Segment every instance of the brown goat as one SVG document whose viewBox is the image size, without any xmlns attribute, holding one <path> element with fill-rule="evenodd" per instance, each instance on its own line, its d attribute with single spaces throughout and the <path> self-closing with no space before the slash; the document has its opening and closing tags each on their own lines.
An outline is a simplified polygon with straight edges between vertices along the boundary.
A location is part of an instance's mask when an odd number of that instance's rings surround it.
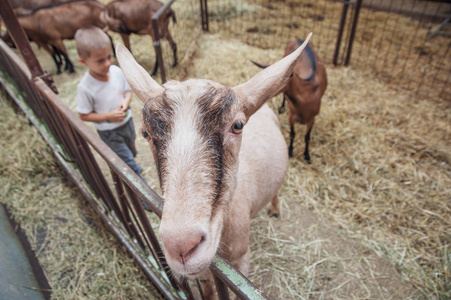
<svg viewBox="0 0 451 300">
<path fill-rule="evenodd" d="M 49 45 L 38 40 L 36 43 L 37 43 L 39 47 L 40 47 L 50 54 L 56 65 L 58 75 L 59 74 L 61 73 L 61 66 L 63 63 L 61 57 L 61 51 L 58 50 L 55 46 Z M 12 38 L 9 34 L 8 31 L 4 31 L 3 28 L 3 21 L 1 25 L 2 26 L 2 30 L 0 32 L 1 39 L 10 47 L 15 48 L 15 46 L 14 42 Z M 35 42 L 32 38 L 28 37 L 30 41 Z"/>
<path fill-rule="evenodd" d="M 19 22 L 30 39 L 36 43 L 51 54 L 57 64 L 57 72 L 61 73 L 55 55 L 62 55 L 66 63 L 66 67 L 70 72 L 74 72 L 74 67 L 67 54 L 68 53 L 62 39 L 73 39 L 76 31 L 80 28 L 89 25 L 96 26 L 102 28 L 106 28 L 106 21 L 108 17 L 104 12 L 105 7 L 102 3 L 95 1 L 73 1 L 37 10 L 32 14 L 18 17 Z"/>
<path fill-rule="evenodd" d="M 32 14 L 37 10 L 44 8 L 47 8 L 56 4 L 71 1 L 87 1 L 85 0 L 8 0 L 14 12 L 18 17 Z M 50 45 L 39 43 L 38 45 L 46 51 L 51 55 L 56 65 L 58 73 L 60 73 L 60 66 L 62 65 L 61 52 L 55 47 Z M 5 43 L 11 47 L 15 47 L 14 43 L 8 32 L 4 30 L 3 21 L 1 21 L 2 28 L 0 32 L 1 37 Z M 31 38 L 30 41 L 34 41 Z"/>
<path fill-rule="evenodd" d="M 120 34 L 127 49 L 131 50 L 129 39 L 130 34 L 146 35 L 147 34 L 151 36 L 153 41 L 155 41 L 155 35 L 152 24 L 152 16 L 164 5 L 160 2 L 155 0 L 119 0 L 111 2 L 107 6 L 107 12 L 110 18 L 108 22 L 109 29 Z M 165 12 L 165 13 L 159 26 L 160 30 L 159 35 L 162 38 L 166 38 L 170 44 L 173 51 L 174 59 L 173 67 L 177 65 L 177 47 L 170 34 L 168 27 L 171 16 L 175 24 L 176 20 L 174 10 L 170 9 Z M 155 66 L 152 75 L 155 75 L 158 69 L 158 61 L 156 58 Z M 110 22 L 114 19 L 114 23 Z"/>
<path fill-rule="evenodd" d="M 309 153 L 309 144 L 311 132 L 316 116 L 320 112 L 321 99 L 327 87 L 327 74 L 324 64 L 310 43 L 298 59 L 294 68 L 292 76 L 283 90 L 283 101 L 282 105 L 279 109 L 279 113 L 281 113 L 285 103 L 285 97 L 288 98 L 289 111 L 288 116 L 290 127 L 290 137 L 289 156 L 293 158 L 293 143 L 295 135 L 294 127 L 294 123 L 307 124 L 307 132 L 305 136 L 305 146 L 304 157 L 307 163 L 311 164 L 311 159 Z M 288 43 L 285 50 L 284 57 L 295 51 L 304 42 L 301 40 L 296 40 Z M 259 67 L 264 68 L 268 66 L 253 62 Z"/>
</svg>

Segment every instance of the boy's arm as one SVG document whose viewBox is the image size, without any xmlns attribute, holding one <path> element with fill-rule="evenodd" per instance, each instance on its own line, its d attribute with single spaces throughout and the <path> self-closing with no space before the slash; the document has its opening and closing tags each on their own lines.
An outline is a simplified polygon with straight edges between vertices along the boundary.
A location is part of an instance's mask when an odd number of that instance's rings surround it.
<svg viewBox="0 0 451 300">
<path fill-rule="evenodd" d="M 132 92 L 130 91 L 126 91 L 124 95 L 124 98 L 119 106 L 119 109 L 123 111 L 127 111 L 129 107 L 132 97 Z"/>
<path fill-rule="evenodd" d="M 91 113 L 85 114 L 79 113 L 79 116 L 81 120 L 91 122 L 102 122 L 106 121 L 115 122 L 122 122 L 126 115 L 125 112 L 120 109 L 117 109 L 106 113 Z"/>
</svg>

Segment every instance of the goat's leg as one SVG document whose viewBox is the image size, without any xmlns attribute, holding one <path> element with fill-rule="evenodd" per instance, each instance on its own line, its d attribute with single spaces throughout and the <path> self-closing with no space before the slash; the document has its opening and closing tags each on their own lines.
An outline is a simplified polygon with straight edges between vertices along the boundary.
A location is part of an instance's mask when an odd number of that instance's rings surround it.
<svg viewBox="0 0 451 300">
<path fill-rule="evenodd" d="M 66 65 L 65 70 L 69 70 L 70 74 L 71 73 L 75 72 L 74 67 L 67 53 L 67 50 L 62 40 L 60 40 L 54 45 L 57 50 L 58 50 L 59 54 L 63 56 L 65 60 Z"/>
<path fill-rule="evenodd" d="M 278 113 L 281 114 L 285 111 L 285 104 L 286 98 L 285 93 L 282 93 L 283 97 L 282 105 L 279 108 Z"/>
<path fill-rule="evenodd" d="M 57 49 L 52 45 L 51 46 L 50 44 L 51 48 L 47 45 L 42 45 L 43 49 L 47 51 L 52 57 L 56 65 L 57 70 L 57 74 L 61 74 L 61 69 L 62 61 Z"/>
<path fill-rule="evenodd" d="M 106 35 L 109 37 L 112 50 L 113 56 L 116 57 L 116 54 L 114 44 L 112 37 L 108 34 Z"/>
<path fill-rule="evenodd" d="M 52 44 L 53 49 L 54 47 L 55 52 L 58 57 L 60 62 L 60 66 L 64 65 L 63 64 L 63 57 L 65 60 L 65 56 L 63 52 L 56 46 L 53 46 Z M 65 70 L 69 69 L 68 68 L 67 61 L 65 61 L 66 65 L 65 63 Z"/>
<path fill-rule="evenodd" d="M 314 122 L 314 118 L 312 121 L 307 124 L 307 133 L 305 136 L 305 146 L 304 157 L 307 163 L 310 164 L 311 164 L 311 161 L 309 153 L 309 145 L 310 137 Z"/>
<path fill-rule="evenodd" d="M 70 59 L 68 55 L 66 53 L 62 52 L 61 52 L 65 60 L 66 65 L 65 70 L 69 70 L 69 73 L 73 73 L 75 72 L 73 64 Z"/>
<path fill-rule="evenodd" d="M 271 205 L 268 211 L 269 216 L 272 217 L 278 217 L 279 215 L 279 200 L 277 194 L 271 201 Z"/>
<path fill-rule="evenodd" d="M 151 76 L 157 75 L 156 74 L 158 70 L 158 58 L 156 54 L 156 56 L 154 68 L 151 74 Z"/>
<path fill-rule="evenodd" d="M 294 126 L 294 122 L 293 124 L 290 120 L 290 139 L 289 152 L 289 156 L 290 158 L 293 157 L 293 143 L 295 135 Z"/>
<path fill-rule="evenodd" d="M 128 34 L 120 33 L 120 35 L 123 41 L 126 48 L 131 52 L 130 39 L 129 35 Z"/>
<path fill-rule="evenodd" d="M 173 51 L 174 62 L 172 66 L 173 67 L 177 66 L 178 62 L 177 55 L 177 46 L 175 42 L 173 40 L 168 30 L 166 36 L 166 37 L 169 43 L 170 44 Z"/>
<path fill-rule="evenodd" d="M 55 52 L 51 54 L 52 57 L 55 63 L 57 70 L 57 74 L 61 74 L 61 68 L 62 62 L 61 64 L 60 56 L 56 53 Z"/>
<path fill-rule="evenodd" d="M 201 299 L 210 300 L 216 299 L 215 294 L 216 294 L 216 290 L 213 276 L 210 271 L 206 273 L 205 278 L 203 278 L 199 279 L 200 282 L 202 286 L 202 290 L 201 292 L 202 294 Z"/>
</svg>

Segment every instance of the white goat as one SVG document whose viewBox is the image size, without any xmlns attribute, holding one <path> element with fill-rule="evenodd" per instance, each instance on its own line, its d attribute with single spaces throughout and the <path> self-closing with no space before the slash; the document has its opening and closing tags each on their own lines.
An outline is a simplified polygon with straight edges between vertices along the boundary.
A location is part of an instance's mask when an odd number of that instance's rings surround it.
<svg viewBox="0 0 451 300">
<path fill-rule="evenodd" d="M 200 276 L 209 278 L 204 284 L 204 292 L 207 299 L 214 297 L 213 281 L 208 268 L 217 251 L 227 259 L 244 275 L 248 274 L 250 262 L 249 235 L 250 220 L 271 200 L 271 213 L 278 213 L 278 191 L 284 181 L 288 164 L 287 148 L 275 114 L 264 102 L 281 91 L 289 79 L 297 59 L 310 38 L 310 34 L 305 43 L 292 54 L 263 70 L 245 83 L 232 88 L 207 80 L 193 79 L 182 82 L 170 81 L 161 86 L 136 62 L 130 52 L 122 45 L 117 46 L 117 58 L 131 87 L 145 104 L 143 110 L 143 130 L 148 140 L 157 167 L 164 203 L 160 232 L 166 259 L 173 273 L 193 279 Z"/>
</svg>

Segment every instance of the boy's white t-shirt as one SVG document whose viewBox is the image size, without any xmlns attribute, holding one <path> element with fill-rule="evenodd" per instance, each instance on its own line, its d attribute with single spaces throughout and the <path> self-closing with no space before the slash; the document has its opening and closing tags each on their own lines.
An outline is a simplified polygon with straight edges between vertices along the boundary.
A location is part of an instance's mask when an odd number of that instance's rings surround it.
<svg viewBox="0 0 451 300">
<path fill-rule="evenodd" d="M 90 75 L 88 71 L 85 73 L 77 87 L 77 111 L 82 114 L 97 113 L 105 113 L 117 109 L 124 97 L 125 92 L 132 91 L 124 76 L 121 69 L 115 65 L 111 65 L 109 70 L 110 74 L 109 81 L 105 82 L 97 79 Z M 126 112 L 126 116 L 122 122 L 111 122 L 107 121 L 101 122 L 93 122 L 93 125 L 98 131 L 111 130 L 119 127 L 126 123 L 132 116 L 130 107 Z"/>
</svg>

